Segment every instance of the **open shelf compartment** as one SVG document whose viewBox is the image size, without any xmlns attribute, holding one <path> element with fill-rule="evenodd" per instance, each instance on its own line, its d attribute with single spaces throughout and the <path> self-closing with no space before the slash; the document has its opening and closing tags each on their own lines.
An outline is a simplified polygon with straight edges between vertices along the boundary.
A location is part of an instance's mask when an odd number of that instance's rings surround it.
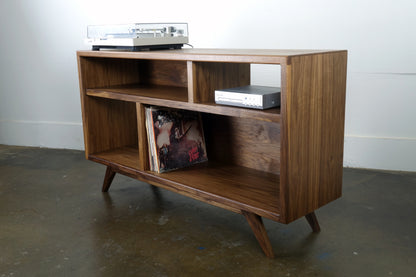
<svg viewBox="0 0 416 277">
<path fill-rule="evenodd" d="M 80 68 L 84 78 L 83 88 L 87 95 L 130 101 L 136 101 L 134 97 L 146 97 L 166 99 L 178 101 L 188 101 L 188 85 L 187 62 L 183 61 L 157 60 L 135 59 L 119 59 L 91 57 L 80 57 Z"/>
<path fill-rule="evenodd" d="M 140 170 L 140 165 L 138 157 L 139 149 L 133 146 L 125 146 L 118 148 L 109 150 L 101 152 L 90 154 L 88 158 L 106 165 L 113 165 L 121 166 L 129 168 L 133 170 Z"/>
<path fill-rule="evenodd" d="M 280 176 L 278 175 L 240 166 L 223 164 L 210 161 L 205 163 L 200 164 L 174 171 L 163 173 L 159 173 L 147 171 L 143 176 L 145 181 L 202 201 L 239 213 L 243 210 L 255 213 L 273 220 L 280 220 L 279 190 L 280 182 Z"/>
<path fill-rule="evenodd" d="M 137 156 L 137 149 L 130 147 L 124 147 L 90 155 L 88 159 L 109 166 L 120 169 L 127 175 L 132 176 L 141 180 L 166 189 L 239 213 L 243 210 L 252 212 L 273 220 L 279 221 L 280 217 L 279 188 L 280 184 L 280 177 L 278 174 L 266 173 L 262 171 L 250 168 L 234 165 L 220 163 L 211 161 L 185 168 L 163 173 L 158 173 L 151 171 L 140 171 Z"/>
</svg>

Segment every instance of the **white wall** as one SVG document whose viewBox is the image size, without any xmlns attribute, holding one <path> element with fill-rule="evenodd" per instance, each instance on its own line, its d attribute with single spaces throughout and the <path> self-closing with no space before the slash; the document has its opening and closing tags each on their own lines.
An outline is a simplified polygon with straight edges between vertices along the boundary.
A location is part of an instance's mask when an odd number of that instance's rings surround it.
<svg viewBox="0 0 416 277">
<path fill-rule="evenodd" d="M 352 0 L 348 1 L 332 0 L 303 0 L 283 1 L 279 0 L 231 1 L 179 1 L 75 0 L 1 0 L 0 8 L 0 143 L 7 144 L 83 149 L 83 143 L 75 50 L 89 48 L 83 44 L 87 24 L 145 22 L 189 22 L 190 43 L 199 48 L 274 48 L 345 49 L 349 50 L 344 162 L 345 166 L 416 171 L 416 112 L 413 107 L 416 100 L 416 37 L 414 33 L 416 2 L 411 0 Z"/>
</svg>

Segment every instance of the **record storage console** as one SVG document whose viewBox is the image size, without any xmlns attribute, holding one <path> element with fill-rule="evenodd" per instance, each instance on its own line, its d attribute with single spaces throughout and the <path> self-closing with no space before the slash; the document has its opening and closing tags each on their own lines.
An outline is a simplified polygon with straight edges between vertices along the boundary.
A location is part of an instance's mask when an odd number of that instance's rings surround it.
<svg viewBox="0 0 416 277">
<path fill-rule="evenodd" d="M 247 220 L 264 253 L 269 257 L 275 256 L 262 220 L 262 217 L 287 224 L 304 216 L 314 232 L 318 232 L 320 228 L 314 211 L 341 196 L 345 105 L 347 51 L 301 50 L 191 49 L 132 52 L 102 51 L 77 51 L 86 159 L 106 165 L 106 171 L 101 191 L 108 191 L 115 174 L 119 173 L 243 215 Z M 203 122 L 209 162 L 166 173 L 150 172 L 145 122 L 145 107 L 149 105 L 154 105 L 201 112 Z M 214 91 L 218 89 L 250 85 L 250 64 L 275 64 L 281 67 L 281 93 L 281 107 L 264 110 L 256 110 L 215 104 Z"/>
</svg>

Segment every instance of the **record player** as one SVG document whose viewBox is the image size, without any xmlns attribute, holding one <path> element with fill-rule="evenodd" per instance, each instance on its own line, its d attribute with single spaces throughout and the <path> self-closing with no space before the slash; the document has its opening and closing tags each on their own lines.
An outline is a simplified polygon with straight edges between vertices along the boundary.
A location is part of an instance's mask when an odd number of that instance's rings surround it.
<svg viewBox="0 0 416 277">
<path fill-rule="evenodd" d="M 142 50 L 165 49 L 180 49 L 183 45 L 188 43 L 188 30 L 187 23 L 133 23 L 131 24 L 105 25 L 91 25 L 87 27 L 87 36 L 86 43 L 92 46 L 92 50 L 108 49 L 137 51 Z"/>
</svg>

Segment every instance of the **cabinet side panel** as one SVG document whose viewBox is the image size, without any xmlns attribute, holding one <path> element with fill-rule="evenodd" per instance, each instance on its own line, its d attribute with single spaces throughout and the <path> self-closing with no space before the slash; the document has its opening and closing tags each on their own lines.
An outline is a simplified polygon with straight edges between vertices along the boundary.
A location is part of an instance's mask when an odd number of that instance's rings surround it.
<svg viewBox="0 0 416 277">
<path fill-rule="evenodd" d="M 240 86 L 249 85 L 250 83 L 250 64 L 230 63 L 199 62 L 193 62 L 193 83 L 194 87 L 192 91 L 194 94 L 193 98 L 196 103 L 215 103 L 215 98 L 214 93 L 216 89 L 221 89 Z"/>
<path fill-rule="evenodd" d="M 331 201 L 341 196 L 342 182 L 344 129 L 347 51 L 341 52 L 294 57 L 291 60 L 289 85 L 286 94 L 286 114 L 284 120 L 286 121 L 285 140 L 286 154 L 284 154 L 286 175 L 284 200 L 286 209 L 285 213 L 287 222 L 292 221 L 309 213 Z"/>
<path fill-rule="evenodd" d="M 205 138 L 206 137 L 208 158 L 219 162 L 252 168 L 258 170 L 275 174 L 279 174 L 280 164 L 280 127 L 279 123 L 275 123 L 260 121 L 252 119 L 207 114 L 203 114 Z"/>
<path fill-rule="evenodd" d="M 83 125 L 83 135 L 84 139 L 85 155 L 87 159 L 88 157 L 89 152 L 88 145 L 88 140 L 87 131 L 88 127 L 87 125 L 87 121 L 85 117 L 86 93 L 86 75 L 85 70 L 86 72 L 86 67 L 85 65 L 87 62 L 86 58 L 80 56 L 78 52 L 77 55 L 78 74 L 80 93 L 81 109 Z"/>
</svg>

